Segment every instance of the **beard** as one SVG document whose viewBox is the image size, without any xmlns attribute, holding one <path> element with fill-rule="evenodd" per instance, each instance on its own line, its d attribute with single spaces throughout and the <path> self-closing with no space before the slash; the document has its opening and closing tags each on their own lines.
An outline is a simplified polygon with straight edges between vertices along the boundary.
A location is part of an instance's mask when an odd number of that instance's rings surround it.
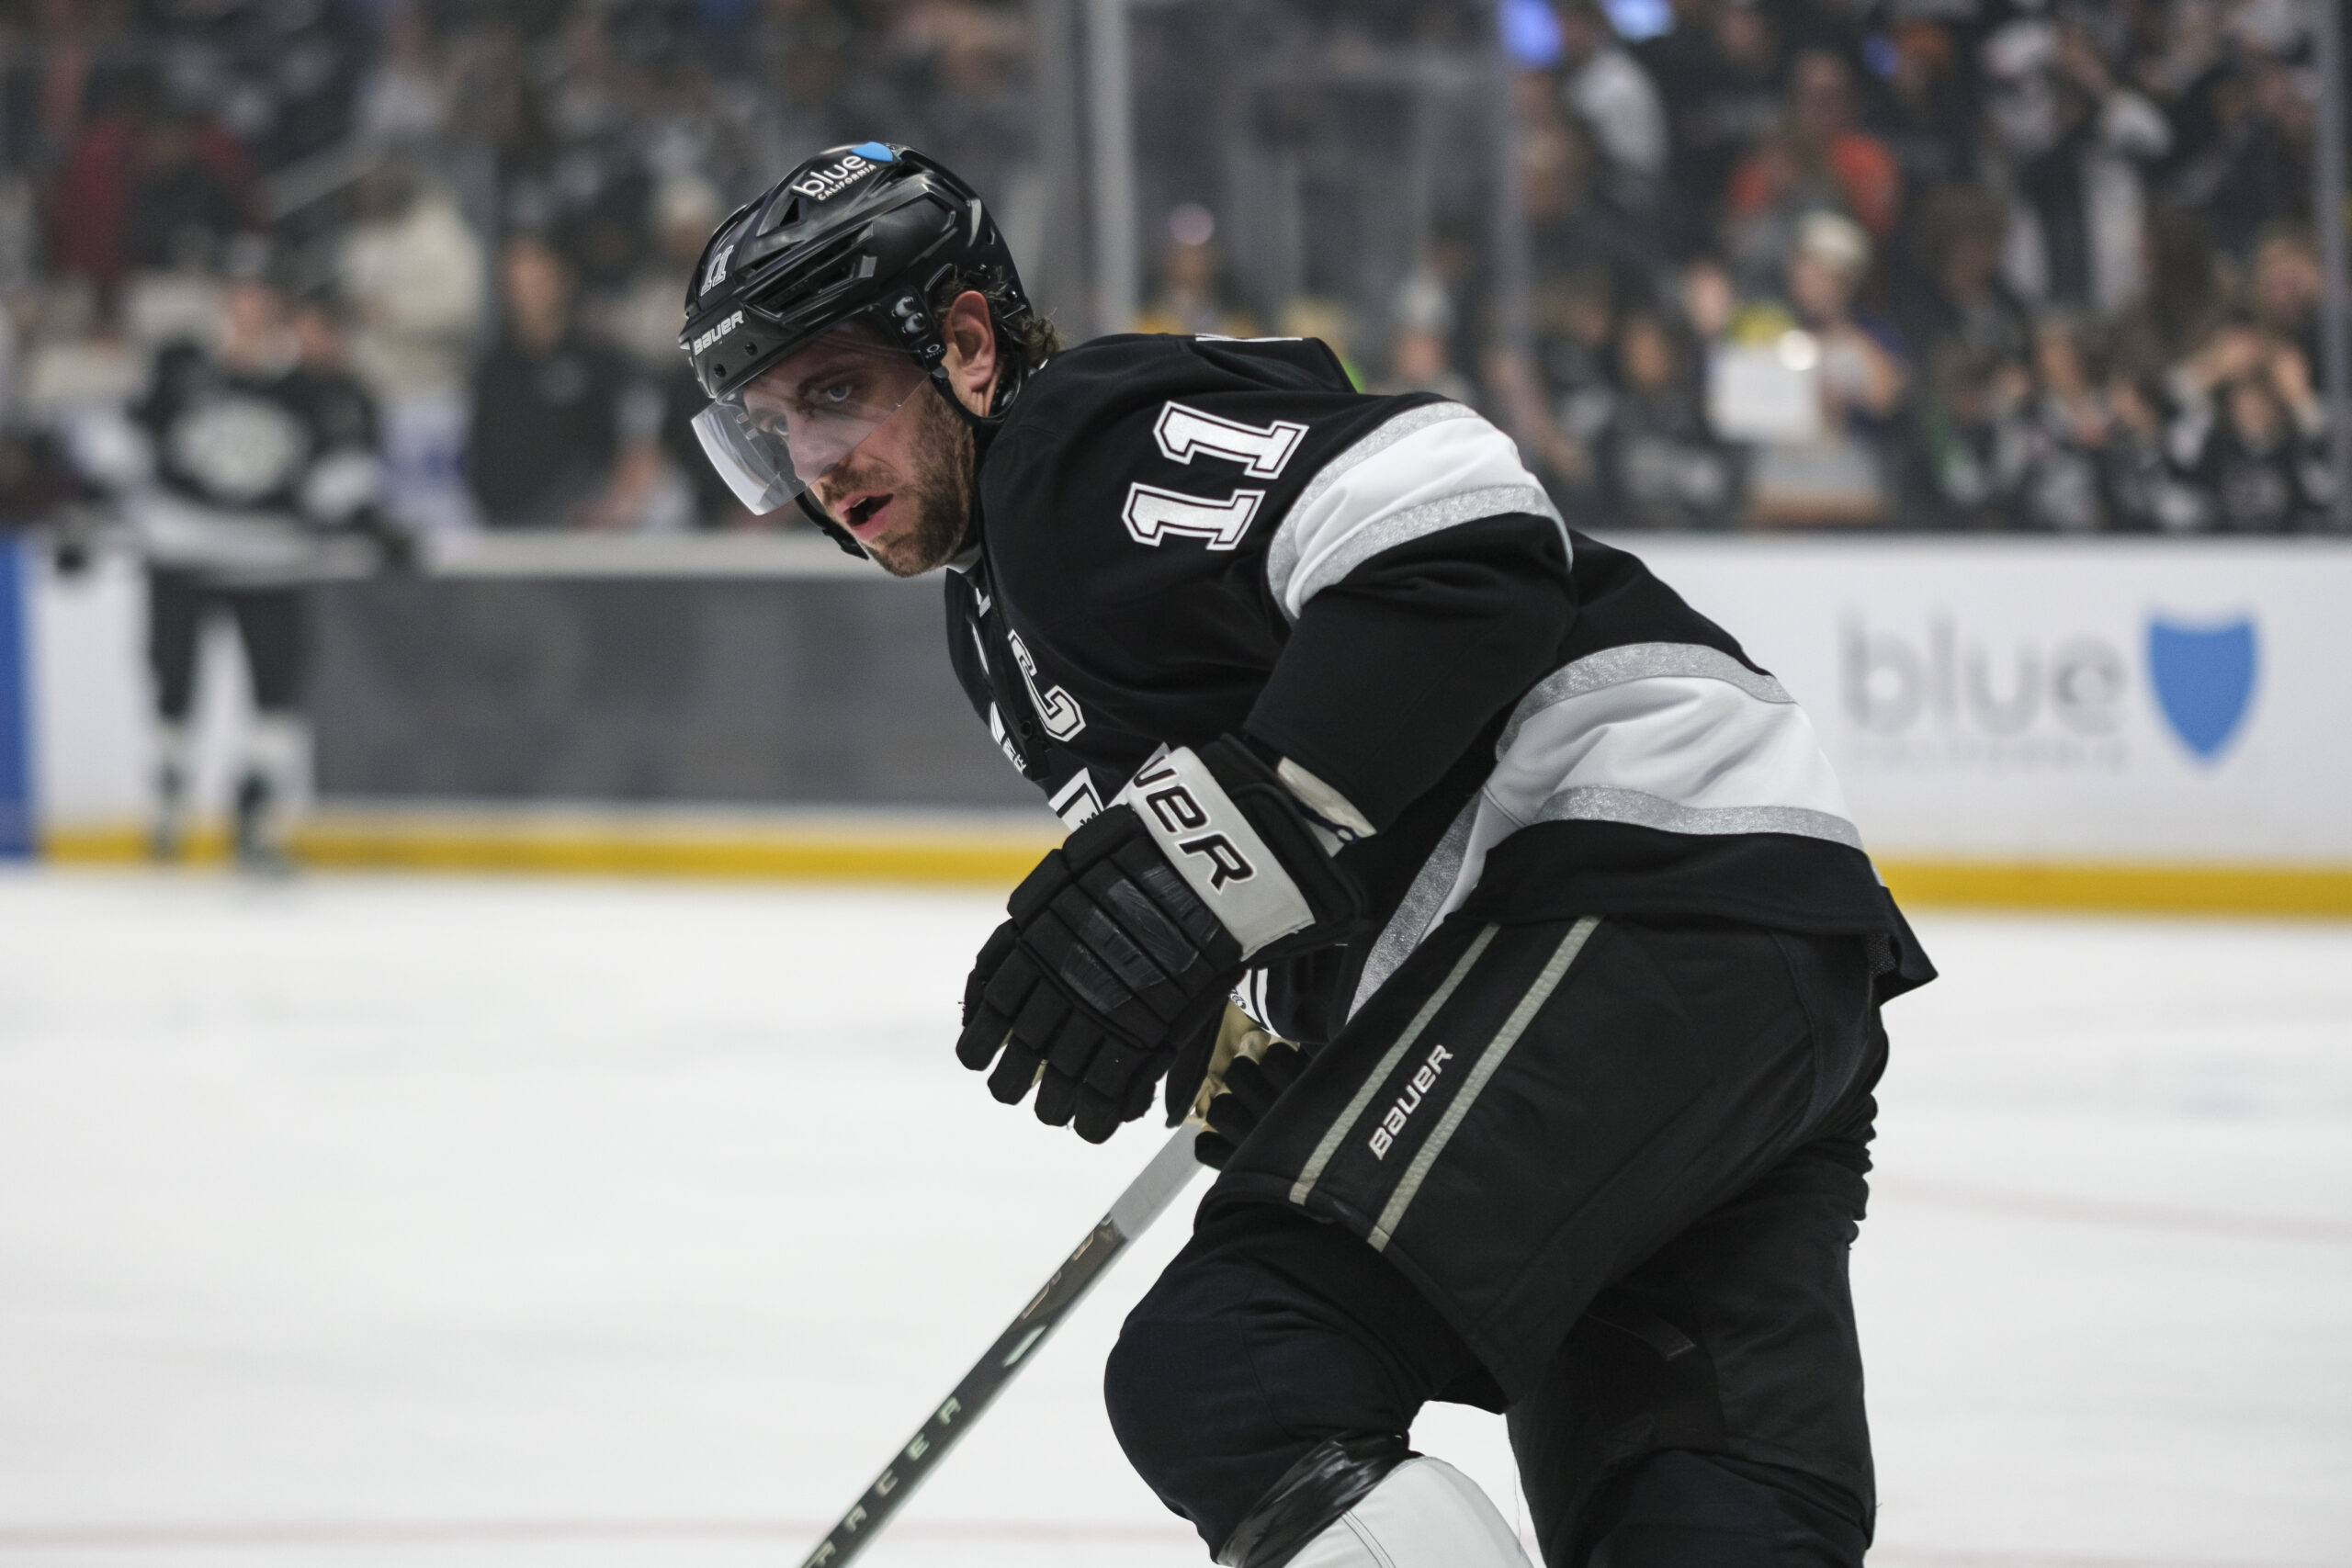
<svg viewBox="0 0 2352 1568">
<path fill-rule="evenodd" d="M 825 478 L 824 489 L 834 495 L 849 495 L 869 490 L 888 490 L 901 516 L 887 534 L 859 544 L 871 559 L 894 577 L 910 578 L 941 568 L 961 549 L 970 519 L 973 457 L 972 431 L 933 391 L 921 388 L 899 415 L 915 422 L 907 437 L 903 472 L 887 465 L 860 463 L 856 453 Z"/>
</svg>

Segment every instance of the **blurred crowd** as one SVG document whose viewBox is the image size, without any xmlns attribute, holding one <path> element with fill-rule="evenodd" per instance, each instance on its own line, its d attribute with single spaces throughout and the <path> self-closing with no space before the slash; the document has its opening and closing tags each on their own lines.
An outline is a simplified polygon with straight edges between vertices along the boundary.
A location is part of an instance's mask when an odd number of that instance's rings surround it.
<svg viewBox="0 0 2352 1568">
<path fill-rule="evenodd" d="M 135 406 L 175 345 L 214 344 L 227 294 L 271 297 L 286 356 L 347 371 L 372 400 L 382 460 L 382 509 L 413 529 L 458 526 L 656 529 L 752 524 L 701 458 L 687 423 L 699 404 L 675 344 L 687 271 L 717 220 L 818 147 L 873 136 L 949 146 L 983 188 L 1018 184 L 1030 141 L 1019 97 L 1027 33 L 1019 5 L 945 0 L 22 0 L 0 6 L 0 510 L 22 521 L 81 483 L 120 484 L 110 415 Z"/>
<path fill-rule="evenodd" d="M 1311 332 L 1336 339 L 1367 386 L 1434 389 L 1477 402 L 1509 425 L 1573 520 L 1585 525 L 1692 528 L 1806 525 L 2181 533 L 2315 530 L 2329 514 L 2312 170 L 2318 96 L 2305 0 L 1559 0 L 1506 6 L 1518 72 L 1513 167 L 1527 233 L 1525 330 L 1509 331 L 1485 226 L 1442 224 L 1388 310 L 1352 323 L 1311 299 L 1241 300 L 1218 257 L 1214 195 L 1144 217 L 1156 236 L 1147 330 Z M 1017 248 L 1042 231 L 1044 148 L 1028 4 L 1006 0 L 17 0 L 0 14 L 0 522 L 33 516 L 80 487 L 119 480 L 96 434 L 147 393 L 168 350 L 217 337 L 225 289 L 274 299 L 288 362 L 345 379 L 371 402 L 385 512 L 405 525 L 651 529 L 750 525 L 693 446 L 695 391 L 674 346 L 685 275 L 716 220 L 815 148 L 876 136 L 937 150 L 998 206 Z M 1470 0 L 1383 0 L 1355 15 L 1458 39 L 1487 13 Z"/>
<path fill-rule="evenodd" d="M 2331 495 L 2319 378 L 2322 272 L 2312 221 L 2316 80 L 2305 6 L 2291 0 L 2123 0 L 2034 6 L 2011 0 L 1676 0 L 1666 31 L 1629 42 L 1589 0 L 1555 6 L 1520 84 L 1520 191 L 1531 233 L 1532 347 L 1521 363 L 1490 363 L 1487 378 L 1566 506 L 1586 522 L 1669 527 L 1837 524 L 1974 530 L 2278 533 L 2325 527 Z"/>
</svg>

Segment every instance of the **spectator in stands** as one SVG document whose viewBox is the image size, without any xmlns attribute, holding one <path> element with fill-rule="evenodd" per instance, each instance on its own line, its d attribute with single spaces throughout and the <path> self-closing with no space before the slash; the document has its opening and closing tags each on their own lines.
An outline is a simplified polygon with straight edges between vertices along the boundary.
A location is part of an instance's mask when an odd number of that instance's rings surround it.
<svg viewBox="0 0 2352 1568">
<path fill-rule="evenodd" d="M 1611 522 L 1617 525 L 1660 529 L 1721 528 L 1730 525 L 1737 503 L 1739 469 L 1736 453 L 1709 430 L 1691 357 L 1663 316 L 1646 308 L 1627 311 L 1618 329 L 1615 361 L 1618 389 L 1599 440 Z"/>
<path fill-rule="evenodd" d="M 2325 454 L 2325 415 L 2312 387 L 2308 366 L 2298 349 L 2246 327 L 2233 327 L 2176 373 L 2172 387 L 2179 410 L 2167 438 L 2174 462 L 2207 500 L 2206 526 L 2224 533 L 2283 533 L 2321 526 L 2333 491 Z"/>
<path fill-rule="evenodd" d="M 1476 403 L 1477 394 L 1466 377 L 1453 364 L 1452 346 L 1458 325 L 1452 294 L 1437 269 L 1426 265 L 1413 272 L 1399 288 L 1394 312 L 1397 329 L 1391 344 L 1387 374 L 1374 382 L 1371 389 L 1386 392 L 1433 391 L 1457 402 Z"/>
<path fill-rule="evenodd" d="M 1735 259 L 1752 288 L 1769 286 L 1787 263 L 1800 221 L 1815 211 L 1844 214 L 1860 223 L 1871 237 L 1890 236 L 1900 213 L 1901 171 L 1884 144 L 1854 125 L 1850 68 L 1841 57 L 1819 49 L 1799 53 L 1792 62 L 1787 109 L 1776 128 L 1735 169 L 1725 197 Z"/>
<path fill-rule="evenodd" d="M 1928 363 L 1947 342 L 1960 342 L 2006 361 L 2024 364 L 2032 336 L 2030 312 L 2000 275 L 2007 237 L 2007 209 L 1998 197 L 1978 186 L 1945 186 L 1928 192 L 1917 205 L 1910 226 L 1910 257 L 1894 292 L 1894 319 L 1907 345 Z"/>
<path fill-rule="evenodd" d="M 569 527 L 605 529 L 633 526 L 662 465 L 654 438 L 661 402 L 619 353 L 586 336 L 577 325 L 571 268 L 544 240 L 525 234 L 508 242 L 501 257 L 504 329 L 500 340 L 475 368 L 471 389 L 472 410 L 466 457 L 467 475 L 485 522 L 496 527 Z"/>
<path fill-rule="evenodd" d="M 403 160 L 393 160 L 361 180 L 355 192 L 356 221 L 344 238 L 334 264 L 339 286 L 352 311 L 353 363 L 383 408 L 390 507 L 419 526 L 454 526 L 471 520 L 471 507 L 457 472 L 466 432 L 465 390 L 487 313 L 483 246 L 446 188 Z"/>
<path fill-rule="evenodd" d="M 1510 407 L 1522 446 L 1532 451 L 1536 471 L 1570 521 L 1587 525 L 1604 521 L 1605 486 L 1595 447 L 1610 419 L 1617 399 L 1612 348 L 1616 329 L 1617 282 L 1608 267 L 1597 264 L 1536 277 L 1532 292 L 1534 362 L 1521 383 L 1510 384 Z"/>
<path fill-rule="evenodd" d="M 217 239 L 245 226 L 254 215 L 252 170 L 243 150 L 222 128 L 164 103 L 153 77 L 130 73 L 114 82 L 111 101 L 83 129 L 50 190 L 47 202 L 51 263 L 110 289 L 132 263 L 133 234 L 142 265 L 160 265 L 173 258 L 174 237 L 189 230 Z M 133 197 L 143 189 L 157 204 L 150 212 L 135 209 Z"/>
<path fill-rule="evenodd" d="M 2111 417 L 2103 464 L 2103 489 L 2111 527 L 2120 531 L 2177 534 L 2206 527 L 2211 507 L 2198 487 L 2175 470 L 2166 449 L 2163 392 L 2149 381 L 2110 372 L 2103 399 Z"/>
<path fill-rule="evenodd" d="M 416 152 L 433 145 L 446 130 L 450 114 L 449 80 L 446 63 L 437 54 L 424 0 L 397 0 L 383 21 L 381 52 L 361 79 L 355 112 L 355 131 L 366 144 L 389 150 Z"/>
<path fill-rule="evenodd" d="M 1670 145 L 1665 107 L 1646 72 L 1622 43 L 1599 0 L 1556 0 L 1561 48 L 1561 102 L 1564 112 L 1589 124 L 1613 169 L 1634 178 L 1646 193 L 1666 175 Z"/>
<path fill-rule="evenodd" d="M 212 130 L 198 115 L 169 108 L 151 118 L 142 129 L 134 175 L 126 200 L 121 238 L 122 258 L 134 268 L 203 272 L 216 266 L 231 237 L 260 227 L 248 187 L 220 151 Z"/>
<path fill-rule="evenodd" d="M 1765 6 L 1727 1 L 1685 14 L 1669 40 L 1688 31 L 1700 34 L 1664 57 L 1661 70 L 1670 64 L 1674 78 L 1664 93 L 1673 113 L 1675 186 L 1709 216 L 1717 211 L 1733 169 L 1775 126 L 1782 111 L 1781 60 L 1777 31 Z"/>
<path fill-rule="evenodd" d="M 1788 267 L 1786 299 L 1797 321 L 1819 344 L 1822 386 L 1832 423 L 1878 423 L 1894 416 L 1909 378 L 1898 338 L 1887 325 L 1858 308 L 1858 293 L 1871 261 L 1871 241 L 1855 222 L 1831 213 L 1809 214 L 1799 227 L 1798 243 Z"/>
<path fill-rule="evenodd" d="M 2215 242 L 2233 257 L 2245 258 L 2263 229 L 2274 221 L 2309 214 L 2316 119 L 2310 91 L 2300 73 L 2283 61 L 2256 56 L 2232 72 L 2215 93 L 2217 133 L 2198 166 L 2184 172 L 2182 193 L 2201 205 L 2210 217 Z"/>
<path fill-rule="evenodd" d="M 1215 242 L 1216 218 L 1206 207 L 1195 202 L 1183 202 L 1171 209 L 1166 224 L 1166 243 L 1158 259 L 1159 290 L 1138 314 L 1134 331 L 1164 333 L 1208 333 L 1237 336 L 1252 335 L 1255 324 L 1230 299 Z"/>
<path fill-rule="evenodd" d="M 2112 421 L 2093 374 L 2078 325 L 2064 314 L 2052 311 L 2037 323 L 2034 344 L 2034 391 L 2020 412 L 2016 521 L 2024 528 L 2069 533 L 2093 533 L 2109 526 L 2109 503 L 2105 491 L 2106 453 Z"/>
<path fill-rule="evenodd" d="M 1972 179 L 1976 172 L 1978 128 L 1973 107 L 1965 92 L 1952 31 L 1940 22 L 1916 17 L 1898 22 L 1884 46 L 1886 74 L 1883 90 L 1875 96 L 1866 124 L 1894 158 L 1905 190 L 1924 189 Z"/>
<path fill-rule="evenodd" d="M 1607 179 L 1593 130 L 1581 120 L 1549 118 L 1526 128 L 1517 151 L 1531 271 L 1540 286 L 1544 278 L 1563 278 L 1598 266 L 1610 274 L 1612 288 L 1620 292 L 1645 288 L 1665 260 L 1657 228 L 1642 209 L 1626 205 Z"/>
<path fill-rule="evenodd" d="M 5 94 L 6 153 L 10 165 L 38 177 L 47 176 L 67 160 L 93 115 L 119 101 L 119 85 L 130 70 L 134 45 L 128 33 L 128 6 L 121 0 L 37 0 L 17 47 L 10 51 L 1 94 Z"/>
<path fill-rule="evenodd" d="M 2112 354 L 2119 371 L 2134 379 L 2160 379 L 2189 354 L 2208 343 L 2222 324 L 2229 307 L 2227 280 L 2211 245 L 2208 225 L 2199 213 L 2177 208 L 2160 208 L 2153 213 L 2142 235 L 2143 281 L 2140 293 L 2120 313 L 2114 327 Z"/>
<path fill-rule="evenodd" d="M 2317 243 L 2309 225 L 2299 220 L 2283 220 L 2268 225 L 2256 244 L 2246 293 L 2254 323 L 2271 336 L 2298 347 L 2308 365 L 2318 365 L 2322 359 L 2319 319 L 2324 280 Z"/>
<path fill-rule="evenodd" d="M 2139 282 L 2139 242 L 2145 205 L 2143 171 L 2166 154 L 2173 143 L 2169 124 L 2154 103 L 2115 79 L 2088 31 L 2080 26 L 2018 20 L 2003 28 L 1987 45 L 1986 56 L 1999 88 L 1992 118 L 2009 159 L 2018 196 L 2013 274 L 2030 298 L 2112 314 L 2135 292 Z"/>
<path fill-rule="evenodd" d="M 1769 443 L 1758 448 L 1751 472 L 1752 515 L 1761 522 L 1869 524 L 1885 516 L 1899 433 L 1896 422 L 1911 375 L 1894 329 L 1859 307 L 1857 297 L 1872 258 L 1870 237 L 1856 221 L 1835 213 L 1815 210 L 1800 220 L 1781 297 L 1752 302 L 1734 322 L 1733 334 L 1743 341 L 1777 344 L 1784 360 L 1811 377 L 1820 407 L 1819 434 L 1811 440 Z"/>
<path fill-rule="evenodd" d="M 1906 490 L 1914 525 L 1969 531 L 1994 531 L 2011 525 L 2024 454 L 2019 411 L 2030 391 L 2025 368 L 1984 347 L 1954 336 L 1939 344 L 1930 360 L 1910 454 L 1912 479 Z"/>
<path fill-rule="evenodd" d="M 360 182 L 356 192 L 356 220 L 343 240 L 336 270 L 356 317 L 355 359 L 379 395 L 394 401 L 412 397 L 449 397 L 461 389 L 485 310 L 482 246 L 445 190 L 406 163 L 394 161 L 379 167 Z"/>
</svg>

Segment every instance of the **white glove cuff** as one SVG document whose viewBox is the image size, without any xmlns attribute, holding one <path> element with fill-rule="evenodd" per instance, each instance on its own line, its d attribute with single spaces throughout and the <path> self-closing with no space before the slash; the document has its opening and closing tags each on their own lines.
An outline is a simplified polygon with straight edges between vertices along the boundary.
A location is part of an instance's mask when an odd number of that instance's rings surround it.
<svg viewBox="0 0 2352 1568">
<path fill-rule="evenodd" d="M 1190 748 L 1179 748 L 1147 764 L 1113 801 L 1133 807 L 1170 863 L 1239 943 L 1244 958 L 1314 922 L 1314 911 L 1301 889 L 1210 770 Z"/>
</svg>

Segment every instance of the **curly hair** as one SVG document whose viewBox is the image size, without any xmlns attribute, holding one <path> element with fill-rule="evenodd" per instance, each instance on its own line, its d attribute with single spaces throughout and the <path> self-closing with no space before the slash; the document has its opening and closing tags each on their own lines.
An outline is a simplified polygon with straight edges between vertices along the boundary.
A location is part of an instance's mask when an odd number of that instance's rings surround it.
<svg viewBox="0 0 2352 1568">
<path fill-rule="evenodd" d="M 967 291 L 978 291 L 989 301 L 991 324 L 998 335 L 1000 352 L 1008 355 L 1021 374 L 1025 376 L 1066 346 L 1057 328 L 1048 318 L 1033 309 L 1024 310 L 1016 320 L 1007 320 L 1013 308 L 1012 285 L 1006 280 L 986 280 L 956 269 L 939 281 L 931 293 L 933 311 L 943 317 L 955 299 Z"/>
</svg>

